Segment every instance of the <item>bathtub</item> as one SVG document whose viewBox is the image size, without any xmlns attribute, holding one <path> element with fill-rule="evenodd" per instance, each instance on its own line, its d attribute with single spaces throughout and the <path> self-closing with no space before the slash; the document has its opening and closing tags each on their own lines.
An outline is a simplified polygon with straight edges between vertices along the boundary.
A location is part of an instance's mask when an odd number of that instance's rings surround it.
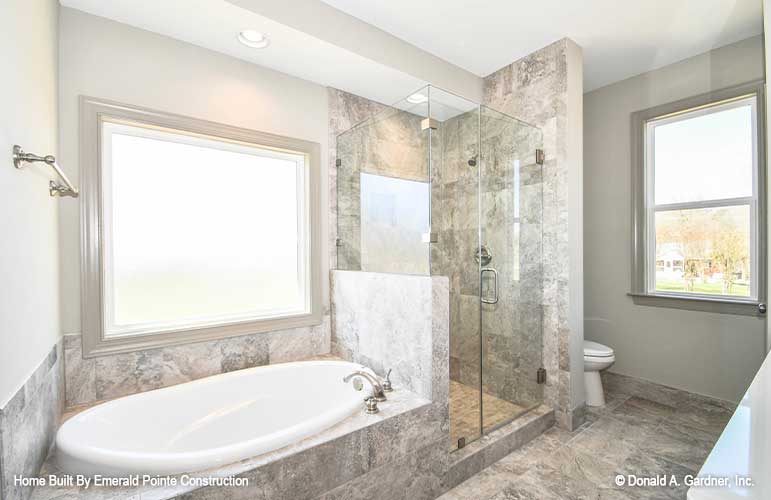
<svg viewBox="0 0 771 500">
<path fill-rule="evenodd" d="M 198 471 L 220 466 L 281 448 L 327 429 L 356 412 L 364 409 L 363 399 L 372 393 L 366 382 L 362 391 L 356 391 L 351 383 L 342 383 L 343 376 L 365 367 L 349 362 L 325 360 L 287 363 L 241 370 L 117 399 L 97 405 L 74 416 L 61 426 L 56 437 L 57 464 L 67 473 L 119 477 L 135 474 L 164 475 Z"/>
</svg>

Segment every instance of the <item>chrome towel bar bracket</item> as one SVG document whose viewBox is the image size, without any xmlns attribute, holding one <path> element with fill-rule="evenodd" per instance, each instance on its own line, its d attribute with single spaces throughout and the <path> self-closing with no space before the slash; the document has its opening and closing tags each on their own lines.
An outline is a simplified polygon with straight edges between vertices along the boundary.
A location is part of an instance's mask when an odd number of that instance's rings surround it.
<svg viewBox="0 0 771 500">
<path fill-rule="evenodd" d="M 21 169 L 24 163 L 29 163 L 40 162 L 45 163 L 51 166 L 64 183 L 64 186 L 53 181 L 49 181 L 49 192 L 50 196 L 62 196 L 79 197 L 79 190 L 73 186 L 56 161 L 55 157 L 51 155 L 41 156 L 30 153 L 26 153 L 19 145 L 13 145 L 13 163 L 16 169 Z"/>
</svg>

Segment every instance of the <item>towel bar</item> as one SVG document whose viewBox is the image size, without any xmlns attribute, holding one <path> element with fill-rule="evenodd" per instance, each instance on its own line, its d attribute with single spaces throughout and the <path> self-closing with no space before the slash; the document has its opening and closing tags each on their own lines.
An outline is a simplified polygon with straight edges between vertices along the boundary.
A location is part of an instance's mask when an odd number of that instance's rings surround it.
<svg viewBox="0 0 771 500">
<path fill-rule="evenodd" d="M 42 162 L 51 166 L 64 183 L 65 185 L 58 184 L 52 180 L 49 183 L 49 192 L 50 196 L 62 196 L 79 197 L 79 190 L 73 186 L 56 161 L 55 157 L 51 155 L 41 156 L 30 153 L 26 153 L 19 145 L 14 145 L 13 150 L 13 160 L 14 166 L 18 169 L 22 168 L 23 163 Z"/>
</svg>

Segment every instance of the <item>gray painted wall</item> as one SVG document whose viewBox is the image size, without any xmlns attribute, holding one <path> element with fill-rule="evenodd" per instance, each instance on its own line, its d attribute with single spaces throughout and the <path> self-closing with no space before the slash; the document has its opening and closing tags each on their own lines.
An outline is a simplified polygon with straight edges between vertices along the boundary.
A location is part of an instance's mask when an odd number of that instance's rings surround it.
<svg viewBox="0 0 771 500">
<path fill-rule="evenodd" d="M 635 111 L 764 77 L 762 37 L 758 36 L 587 93 L 584 97 L 584 260 L 585 282 L 585 338 L 611 346 L 616 352 L 616 363 L 609 371 L 641 378 L 698 393 L 735 401 L 741 397 L 764 358 L 765 320 L 754 317 L 700 312 L 635 305 L 627 295 L 631 285 L 632 216 L 631 211 L 630 114 Z"/>
</svg>

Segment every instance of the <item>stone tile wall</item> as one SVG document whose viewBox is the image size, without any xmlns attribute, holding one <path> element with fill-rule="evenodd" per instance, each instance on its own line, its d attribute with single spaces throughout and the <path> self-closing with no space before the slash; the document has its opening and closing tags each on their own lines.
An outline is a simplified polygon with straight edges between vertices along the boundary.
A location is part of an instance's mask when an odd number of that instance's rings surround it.
<svg viewBox="0 0 771 500">
<path fill-rule="evenodd" d="M 388 106 L 333 88 L 328 88 L 329 130 L 328 150 L 329 228 L 330 269 L 339 269 L 338 262 L 338 253 L 343 254 L 343 269 L 357 269 L 358 242 L 351 230 L 348 235 L 348 243 L 349 247 L 338 250 L 336 243 L 338 236 L 338 221 L 339 209 L 338 196 L 337 141 L 339 135 L 351 129 L 356 125 L 361 123 L 388 110 Z M 356 196 L 351 186 L 351 197 Z M 342 208 L 345 215 L 346 208 Z"/>
<path fill-rule="evenodd" d="M 390 368 L 392 381 L 421 396 L 447 407 L 448 399 L 449 370 L 447 364 L 449 331 L 449 295 L 447 278 L 349 271 L 332 271 L 331 279 L 332 329 L 331 352 L 339 357 L 366 365 L 383 377 Z"/>
<path fill-rule="evenodd" d="M 62 350 L 62 343 L 58 342 L 28 380 L 0 411 L 0 498 L 7 500 L 25 500 L 31 496 L 32 488 L 15 485 L 13 476 L 36 477 L 48 454 L 57 430 L 64 403 L 64 384 Z"/>
<path fill-rule="evenodd" d="M 235 337 L 218 340 L 165 347 L 120 354 L 113 354 L 83 359 L 80 335 L 65 335 L 64 340 L 66 406 L 70 407 L 118 397 L 177 384 L 213 375 L 250 367 L 297 360 L 330 352 L 330 325 L 328 314 L 319 326 L 300 328 Z"/>
<path fill-rule="evenodd" d="M 542 249 L 541 243 L 542 215 L 541 169 L 535 162 L 535 149 L 542 147 L 540 130 L 484 107 L 443 121 L 431 139 L 439 145 L 440 155 L 435 165 L 432 191 L 433 227 L 440 239 L 432 247 L 432 274 L 449 276 L 451 285 L 451 378 L 465 384 L 478 387 L 481 378 L 485 392 L 523 406 L 537 405 L 542 400 L 541 387 L 535 383 L 535 374 L 541 363 Z M 494 256 L 488 266 L 498 271 L 499 303 L 479 305 L 479 267 L 474 258 L 478 243 L 480 222 L 483 243 Z M 489 294 L 493 285 L 488 278 L 482 284 L 484 294 Z M 468 164 L 471 159 L 477 159 L 477 166 Z"/>
<path fill-rule="evenodd" d="M 464 113 L 443 121 L 432 134 L 432 148 L 436 151 L 432 173 L 432 230 L 438 234 L 438 242 L 431 245 L 431 274 L 449 277 L 450 290 L 450 366 L 452 379 L 470 386 L 479 388 L 481 371 L 481 349 L 480 336 L 479 267 L 474 258 L 479 238 L 479 226 L 478 209 L 479 203 L 478 168 L 468 164 L 469 160 L 477 158 L 479 151 L 479 110 Z"/>
<path fill-rule="evenodd" d="M 405 234 L 398 222 L 392 226 L 383 225 L 379 232 L 367 235 L 373 240 L 366 250 L 361 240 L 362 220 L 361 173 L 373 174 L 398 179 L 428 183 L 428 133 L 421 130 L 422 117 L 391 107 L 383 106 L 378 113 L 335 137 L 336 157 L 336 213 L 337 237 L 341 240 L 337 250 L 337 269 L 428 275 L 429 271 L 428 264 L 428 251 L 415 253 L 415 246 L 399 244 L 406 238 L 414 238 L 420 244 L 420 234 Z M 359 105 L 366 110 L 379 107 L 361 103 L 361 99 L 339 91 L 329 90 L 335 93 L 336 102 Z M 357 113 L 354 109 L 334 109 L 329 115 L 337 117 L 333 123 L 349 122 L 340 118 L 340 113 Z M 429 203 L 427 198 L 423 209 L 428 213 Z"/>
<path fill-rule="evenodd" d="M 547 374 L 544 396 L 547 403 L 556 409 L 558 422 L 564 427 L 571 428 L 581 424 L 583 403 L 576 395 L 581 392 L 574 386 L 583 382 L 572 379 L 584 370 L 580 344 L 583 339 L 582 320 L 576 320 L 576 316 L 582 317 L 582 302 L 570 287 L 580 287 L 581 283 L 571 281 L 571 251 L 581 246 L 582 241 L 572 241 L 572 220 L 580 215 L 569 210 L 578 200 L 569 198 L 569 176 L 580 170 L 581 159 L 569 156 L 569 141 L 570 127 L 581 126 L 568 120 L 575 120 L 570 113 L 568 97 L 581 89 L 569 88 L 569 84 L 580 87 L 580 82 L 570 77 L 582 69 L 568 65 L 569 53 L 576 45 L 564 38 L 501 69 L 485 78 L 484 104 L 537 126 L 543 133 L 543 147 L 546 157 L 542 170 L 543 204 L 543 302 L 543 359 Z M 572 277 L 578 281 L 579 273 Z"/>
</svg>

